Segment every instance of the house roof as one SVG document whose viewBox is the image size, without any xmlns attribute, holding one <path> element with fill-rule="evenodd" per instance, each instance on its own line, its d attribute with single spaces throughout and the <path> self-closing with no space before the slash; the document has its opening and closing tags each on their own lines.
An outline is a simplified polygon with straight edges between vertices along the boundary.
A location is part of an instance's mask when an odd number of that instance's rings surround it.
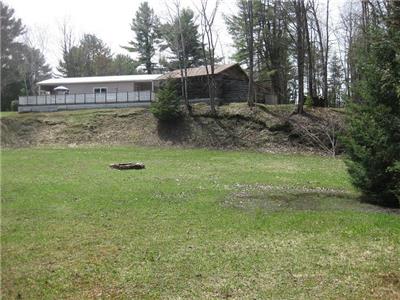
<svg viewBox="0 0 400 300">
<path fill-rule="evenodd" d="M 44 80 L 37 83 L 39 85 L 56 86 L 68 84 L 91 83 L 123 82 L 149 82 L 157 80 L 164 80 L 170 78 L 181 78 L 180 69 L 163 74 L 150 74 L 130 75 L 108 76 L 77 77 L 55 78 Z M 207 74 L 206 69 L 203 65 L 202 67 L 190 68 L 187 69 L 187 77 L 206 76 Z M 214 73 L 218 74 L 228 69 L 236 66 L 241 67 L 237 64 L 224 64 L 220 65 L 216 65 Z"/>
<path fill-rule="evenodd" d="M 56 86 L 66 84 L 89 83 L 94 83 L 117 82 L 150 82 L 156 80 L 161 74 L 141 74 L 139 75 L 131 75 L 109 76 L 104 76 L 82 77 L 78 77 L 56 78 L 49 79 L 36 83 L 39 85 L 43 85 Z"/>
<path fill-rule="evenodd" d="M 205 66 L 201 66 L 201 67 L 192 68 L 188 68 L 187 71 L 187 77 L 206 76 L 207 72 Z M 163 80 L 171 78 L 181 78 L 181 72 L 179 69 L 167 73 L 160 76 L 157 80 Z M 226 70 L 235 66 L 240 66 L 237 64 L 224 64 L 220 65 L 215 65 L 214 74 L 218 74 Z"/>
</svg>

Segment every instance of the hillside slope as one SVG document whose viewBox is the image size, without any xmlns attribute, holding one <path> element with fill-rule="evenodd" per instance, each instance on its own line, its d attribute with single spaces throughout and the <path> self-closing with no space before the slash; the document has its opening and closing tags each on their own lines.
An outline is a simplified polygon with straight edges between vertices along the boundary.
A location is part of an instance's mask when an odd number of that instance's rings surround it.
<svg viewBox="0 0 400 300">
<path fill-rule="evenodd" d="M 331 147 L 330 135 L 336 136 L 341 127 L 343 114 L 340 110 L 324 109 L 315 109 L 309 110 L 306 116 L 290 115 L 293 110 L 293 106 L 267 106 L 259 105 L 251 110 L 245 103 L 236 103 L 220 107 L 216 117 L 209 114 L 208 106 L 201 104 L 194 105 L 194 116 L 185 115 L 183 119 L 172 124 L 160 123 L 152 116 L 148 109 L 140 108 L 105 110 L 86 110 L 70 112 L 38 113 L 30 113 L 5 116 L 1 118 L 1 142 L 3 147 L 25 147 L 45 145 L 116 144 L 121 145 L 170 146 L 221 148 L 225 149 L 242 148 L 270 151 L 288 152 L 297 151 L 328 151 Z"/>
</svg>

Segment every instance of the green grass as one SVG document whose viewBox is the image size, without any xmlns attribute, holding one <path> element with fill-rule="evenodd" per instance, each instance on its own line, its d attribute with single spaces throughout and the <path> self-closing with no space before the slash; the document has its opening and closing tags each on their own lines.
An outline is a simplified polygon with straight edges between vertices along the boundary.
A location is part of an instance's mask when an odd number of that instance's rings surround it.
<svg viewBox="0 0 400 300">
<path fill-rule="evenodd" d="M 400 220 L 398 215 L 385 212 L 357 202 L 357 193 L 352 189 L 342 160 L 315 156 L 263 154 L 248 152 L 115 147 L 111 148 L 39 149 L 2 150 L 2 287 L 3 299 L 118 298 L 164 298 L 303 299 L 330 299 L 395 298 L 400 296 Z M 146 170 L 117 171 L 107 167 L 111 162 L 141 161 L 146 164 Z"/>
<path fill-rule="evenodd" d="M 18 113 L 15 111 L 0 111 L 0 118 L 4 117 L 13 116 L 13 117 L 17 115 Z"/>
</svg>

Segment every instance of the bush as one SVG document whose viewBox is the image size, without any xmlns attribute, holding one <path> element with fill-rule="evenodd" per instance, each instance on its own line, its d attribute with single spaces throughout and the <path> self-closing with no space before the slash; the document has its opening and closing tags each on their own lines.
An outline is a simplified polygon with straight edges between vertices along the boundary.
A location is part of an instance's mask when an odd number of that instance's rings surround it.
<svg viewBox="0 0 400 300">
<path fill-rule="evenodd" d="M 156 99 L 151 103 L 150 110 L 156 118 L 162 121 L 168 121 L 175 120 L 181 117 L 181 111 L 180 104 L 181 100 L 176 91 L 176 87 L 175 83 L 171 80 L 167 80 L 164 86 L 162 86 L 156 94 Z"/>
<path fill-rule="evenodd" d="M 359 54 L 359 68 L 361 76 L 357 91 L 360 97 L 359 102 L 349 104 L 348 109 L 348 130 L 345 143 L 349 159 L 347 161 L 348 171 L 355 186 L 360 189 L 369 201 L 380 205 L 398 207 L 400 202 L 400 58 L 400 33 L 396 30 L 380 29 L 369 37 L 370 39 L 369 49 L 363 49 Z"/>
<path fill-rule="evenodd" d="M 12 111 L 18 111 L 18 104 L 19 104 L 18 100 L 13 100 L 12 102 L 11 100 L 10 109 Z"/>
<path fill-rule="evenodd" d="M 313 105 L 313 101 L 311 97 L 312 96 L 306 96 L 305 101 L 305 103 L 304 103 L 306 107 L 311 108 Z"/>
</svg>

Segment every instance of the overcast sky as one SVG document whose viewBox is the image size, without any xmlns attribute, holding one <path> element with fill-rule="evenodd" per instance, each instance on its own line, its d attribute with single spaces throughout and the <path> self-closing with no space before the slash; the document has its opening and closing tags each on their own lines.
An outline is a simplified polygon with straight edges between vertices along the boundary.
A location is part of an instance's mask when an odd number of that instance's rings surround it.
<svg viewBox="0 0 400 300">
<path fill-rule="evenodd" d="M 78 39 L 84 33 L 93 33 L 100 38 L 110 46 L 114 54 L 119 53 L 128 54 L 128 52 L 119 46 L 125 45 L 133 38 L 133 34 L 130 28 L 130 24 L 137 9 L 142 1 L 140 0 L 111 0 L 113 1 L 98 0 L 5 0 L 5 2 L 15 9 L 16 16 L 22 19 L 22 21 L 32 33 L 33 35 L 45 37 L 44 49 L 47 60 L 53 67 L 57 66 L 61 53 L 59 46 L 61 37 L 59 27 L 63 20 L 67 19 L 72 26 Z M 222 14 L 233 14 L 235 11 L 235 0 L 222 0 L 219 9 L 219 15 L 216 22 L 216 26 L 220 39 L 220 43 L 218 51 L 219 56 L 223 53 L 226 58 L 227 62 L 234 51 L 231 46 L 232 42 L 231 38 L 226 30 Z M 167 14 L 166 3 L 173 3 L 172 1 L 164 0 L 148 0 L 149 4 L 155 11 L 162 21 Z M 194 11 L 196 0 L 181 0 L 182 7 L 191 7 Z M 345 0 L 331 0 L 332 11 L 336 12 L 339 4 Z M 215 3 L 215 0 L 210 0 L 211 3 Z"/>
</svg>

